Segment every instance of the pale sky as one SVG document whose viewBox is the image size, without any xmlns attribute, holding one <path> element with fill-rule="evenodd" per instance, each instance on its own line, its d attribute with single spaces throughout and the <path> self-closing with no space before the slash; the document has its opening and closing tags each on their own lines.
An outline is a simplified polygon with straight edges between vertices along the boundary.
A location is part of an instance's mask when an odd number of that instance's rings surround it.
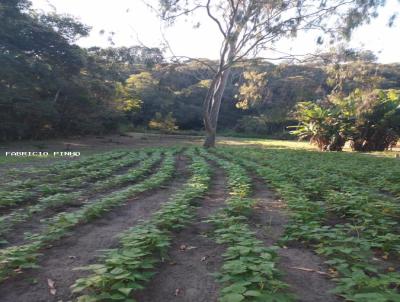
<svg viewBox="0 0 400 302">
<path fill-rule="evenodd" d="M 163 30 L 175 55 L 202 58 L 216 59 L 218 57 L 221 38 L 215 24 L 209 21 L 205 15 L 198 15 L 201 24 L 200 28 L 194 29 L 191 22 L 181 21 L 173 27 L 166 30 L 162 27 L 158 18 L 141 0 L 31 0 L 34 8 L 48 11 L 55 8 L 57 13 L 66 13 L 76 17 L 86 24 L 92 27 L 92 31 L 89 37 L 80 39 L 77 44 L 84 47 L 97 46 L 110 46 L 106 36 L 99 34 L 100 30 L 111 31 L 115 32 L 114 41 L 117 46 L 130 46 L 142 43 L 150 47 L 159 47 L 163 42 L 161 30 Z M 389 17 L 395 12 L 400 12 L 400 2 L 396 0 L 387 0 L 386 7 L 380 11 L 380 16 L 370 24 L 356 29 L 349 45 L 351 47 L 372 50 L 378 57 L 380 63 L 387 63 L 400 62 L 400 19 L 396 21 L 395 26 L 390 28 L 386 25 Z M 281 51 L 293 54 L 304 54 L 314 52 L 316 48 L 316 35 L 304 33 L 300 35 L 294 40 L 284 40 L 275 45 Z M 281 54 L 269 52 L 262 54 L 266 57 L 277 57 Z M 151 0 L 156 4 L 156 0 Z"/>
</svg>

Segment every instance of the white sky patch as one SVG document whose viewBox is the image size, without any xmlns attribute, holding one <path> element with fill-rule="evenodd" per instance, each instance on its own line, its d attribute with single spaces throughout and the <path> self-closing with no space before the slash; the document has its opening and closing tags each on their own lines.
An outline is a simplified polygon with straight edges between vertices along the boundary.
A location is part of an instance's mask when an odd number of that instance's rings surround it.
<svg viewBox="0 0 400 302">
<path fill-rule="evenodd" d="M 78 44 L 83 47 L 97 46 L 106 47 L 111 45 L 107 39 L 107 32 L 115 32 L 114 41 L 116 46 L 130 46 L 142 43 L 150 47 L 158 47 L 164 42 L 161 32 L 162 28 L 159 18 L 140 0 L 32 0 L 33 8 L 48 11 L 55 8 L 57 13 L 64 13 L 72 15 L 78 18 L 84 23 L 92 27 L 90 37 L 79 39 Z M 396 20 L 395 26 L 389 28 L 387 24 L 389 17 L 395 12 L 400 12 L 400 2 L 396 0 L 387 0 L 386 6 L 382 9 L 378 18 L 373 20 L 370 25 L 365 25 L 355 30 L 349 46 L 371 50 L 377 55 L 380 63 L 389 63 L 400 62 L 399 42 L 400 38 L 400 20 Z M 202 58 L 218 59 L 221 40 L 221 36 L 215 24 L 209 20 L 205 13 L 197 15 L 196 22 L 200 21 L 201 25 L 198 29 L 193 28 L 193 20 L 184 21 L 183 19 L 173 27 L 163 30 L 175 55 Z M 302 33 L 295 39 L 283 39 L 274 46 L 281 51 L 293 54 L 300 54 L 313 53 L 317 48 L 316 41 L 317 35 L 310 33 Z M 264 52 L 261 56 L 270 57 L 278 57 L 282 54 L 270 52 Z M 106 35 L 99 35 L 100 30 L 105 30 Z M 152 0 L 155 6 L 158 1 Z"/>
</svg>

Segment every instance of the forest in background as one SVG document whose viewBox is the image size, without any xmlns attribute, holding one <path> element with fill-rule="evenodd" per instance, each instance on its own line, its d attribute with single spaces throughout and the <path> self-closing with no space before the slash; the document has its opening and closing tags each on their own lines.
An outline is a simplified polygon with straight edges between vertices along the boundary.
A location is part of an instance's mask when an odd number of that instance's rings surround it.
<svg viewBox="0 0 400 302">
<path fill-rule="evenodd" d="M 4 0 L 0 5 L 0 140 L 34 139 L 73 135 L 100 134 L 138 128 L 148 128 L 171 132 L 178 130 L 199 130 L 203 129 L 202 104 L 211 81 L 212 73 L 209 67 L 218 63 L 205 59 L 194 59 L 177 62 L 167 60 L 160 49 L 140 46 L 99 48 L 81 48 L 75 44 L 78 39 L 89 34 L 90 28 L 69 16 L 41 13 L 31 9 L 28 0 Z M 377 64 L 373 53 L 342 50 L 341 54 L 336 52 L 322 54 L 301 64 L 290 62 L 275 64 L 260 59 L 246 60 L 234 66 L 223 99 L 218 129 L 242 133 L 284 137 L 288 135 L 287 127 L 298 124 L 293 113 L 297 103 L 303 101 L 317 102 L 331 93 L 337 83 L 336 79 L 340 76 L 343 92 L 348 93 L 361 86 L 370 85 L 383 89 L 400 89 L 400 64 Z"/>
</svg>

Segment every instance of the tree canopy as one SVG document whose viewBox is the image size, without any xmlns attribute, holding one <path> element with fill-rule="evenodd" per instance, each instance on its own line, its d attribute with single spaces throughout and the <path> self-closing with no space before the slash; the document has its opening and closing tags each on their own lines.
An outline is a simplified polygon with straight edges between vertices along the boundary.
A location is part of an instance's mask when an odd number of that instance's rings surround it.
<svg viewBox="0 0 400 302">
<path fill-rule="evenodd" d="M 217 68 L 213 69 L 215 73 L 204 101 L 203 108 L 203 116 L 206 133 L 205 147 L 213 147 L 215 143 L 216 132 L 221 104 L 232 66 L 250 56 L 256 56 L 266 49 L 271 49 L 276 41 L 286 37 L 295 37 L 299 31 L 315 30 L 322 33 L 317 42 L 321 43 L 326 36 L 331 40 L 341 37 L 349 38 L 354 28 L 370 20 L 377 15 L 378 8 L 384 5 L 385 1 L 381 0 L 365 1 L 356 0 L 352 1 L 344 0 L 306 0 L 302 1 L 292 0 L 265 1 L 261 0 L 193 0 L 189 1 L 159 0 L 160 8 L 160 16 L 169 24 L 173 24 L 175 20 L 183 15 L 193 14 L 196 10 L 204 10 L 222 36 L 222 40 Z"/>
</svg>

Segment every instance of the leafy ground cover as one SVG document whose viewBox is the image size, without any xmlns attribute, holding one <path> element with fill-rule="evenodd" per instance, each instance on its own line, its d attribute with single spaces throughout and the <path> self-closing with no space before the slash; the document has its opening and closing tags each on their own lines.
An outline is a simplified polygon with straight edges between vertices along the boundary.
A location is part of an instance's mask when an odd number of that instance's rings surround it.
<svg viewBox="0 0 400 302">
<path fill-rule="evenodd" d="M 226 200 L 227 206 L 210 219 L 215 226 L 215 236 L 218 243 L 226 244 L 228 247 L 224 255 L 224 261 L 221 271 L 218 275 L 218 279 L 223 285 L 221 292 L 221 302 L 252 301 L 269 301 L 280 300 L 291 301 L 290 296 L 282 291 L 288 287 L 280 280 L 279 273 L 276 268 L 277 256 L 272 247 L 264 247 L 262 242 L 255 237 L 255 233 L 249 229 L 246 216 L 250 213 L 256 202 L 249 197 L 251 193 L 251 180 L 242 166 L 212 155 L 213 154 L 205 154 L 206 157 L 214 161 L 222 167 L 228 172 L 228 183 L 231 197 Z"/>
<path fill-rule="evenodd" d="M 29 243 L 17 246 L 10 247 L 0 250 L 0 279 L 4 279 L 11 273 L 19 270 L 23 268 L 31 268 L 36 266 L 36 259 L 39 254 L 37 252 L 47 244 L 64 236 L 70 229 L 79 224 L 90 221 L 122 203 L 131 196 L 158 186 L 173 176 L 174 166 L 173 154 L 176 150 L 173 150 L 168 153 L 161 166 L 158 172 L 153 175 L 142 182 L 122 190 L 114 192 L 104 197 L 86 204 L 80 209 L 74 212 L 59 213 L 55 216 L 50 218 L 45 222 L 46 227 L 42 233 L 35 234 L 30 237 Z M 143 173 L 150 167 L 143 167 L 142 170 L 138 169 L 136 173 Z"/>
<path fill-rule="evenodd" d="M 312 247 L 316 253 L 324 256 L 331 267 L 331 275 L 338 284 L 335 292 L 351 301 L 396 301 L 400 299 L 398 288 L 400 275 L 398 271 L 399 243 L 399 199 L 394 195 L 381 194 L 389 188 L 373 184 L 373 178 L 396 185 L 392 181 L 393 173 L 398 173 L 399 163 L 395 160 L 388 160 L 369 158 L 355 158 L 345 154 L 330 154 L 269 150 L 249 150 L 229 149 L 224 152 L 248 168 L 252 169 L 274 186 L 287 202 L 292 214 L 290 223 L 287 228 L 286 236 L 282 239 L 282 243 L 299 241 Z M 375 167 L 375 173 L 371 180 L 370 176 Z M 389 173 L 381 173 L 377 175 L 381 171 L 389 171 Z"/>
<path fill-rule="evenodd" d="M 209 168 L 206 162 L 191 152 L 189 152 L 193 162 L 190 166 L 192 176 L 183 188 L 171 197 L 153 217 L 150 221 L 129 230 L 121 236 L 121 247 L 115 250 L 111 250 L 106 253 L 104 263 L 91 265 L 83 269 L 91 270 L 93 274 L 85 278 L 77 280 L 73 287 L 73 292 L 81 292 L 86 289 L 91 291 L 91 294 L 79 296 L 78 301 L 134 301 L 129 298 L 131 292 L 143 288 L 143 283 L 149 280 L 154 273 L 155 264 L 163 258 L 171 241 L 171 231 L 183 227 L 191 219 L 193 208 L 190 203 L 194 199 L 199 197 L 206 192 L 210 178 Z"/>
<path fill-rule="evenodd" d="M 0 236 L 6 234 L 14 226 L 29 219 L 34 215 L 36 215 L 50 208 L 55 208 L 67 205 L 71 203 L 76 205 L 78 200 L 85 202 L 90 195 L 94 193 L 104 193 L 108 190 L 117 188 L 120 186 L 134 181 L 145 173 L 161 159 L 161 152 L 156 152 L 151 156 L 147 158 L 147 152 L 141 152 L 137 154 L 136 153 L 135 162 L 141 161 L 140 165 L 130 169 L 126 172 L 107 179 L 98 181 L 94 183 L 89 187 L 81 190 L 64 193 L 56 193 L 56 194 L 38 199 L 36 203 L 20 209 L 15 210 L 8 214 L 1 217 L 0 220 Z"/>
<path fill-rule="evenodd" d="M 291 278 L 285 278 L 294 269 L 302 271 L 305 281 L 316 273 L 335 289 L 330 293 L 321 293 L 320 301 L 399 301 L 400 267 L 400 186 L 400 163 L 398 159 L 351 153 L 320 153 L 295 144 L 283 144 L 279 141 L 263 144 L 240 140 L 237 146 L 223 145 L 212 151 L 193 146 L 157 147 L 107 152 L 68 162 L 62 162 L 40 167 L 32 166 L 18 172 L 10 170 L 3 172 L 12 175 L 13 181 L 0 187 L 1 199 L 0 234 L 4 239 L 0 248 L 0 301 L 141 301 L 143 294 L 168 289 L 171 293 L 154 295 L 154 302 L 169 301 L 204 301 L 205 297 L 216 297 L 215 301 L 226 302 L 247 301 L 300 301 Z M 202 224 L 203 230 L 198 235 L 210 240 L 221 251 L 220 256 L 212 259 L 212 290 L 217 292 L 212 295 L 191 288 L 162 286 L 169 276 L 161 273 L 165 267 L 175 266 L 174 274 L 184 274 L 200 265 L 206 266 L 195 280 L 209 282 L 209 256 L 204 249 L 175 241 L 187 228 L 193 228 L 193 223 Z M 274 219 L 272 210 L 264 221 L 252 221 L 262 210 L 254 196 L 261 187 L 287 208 L 275 209 L 288 217 L 283 234 L 269 241 L 260 239 L 260 230 L 271 226 L 265 221 Z M 56 282 L 46 275 L 53 264 L 78 255 L 62 255 L 62 247 L 58 253 L 50 252 L 80 233 L 80 229 L 89 231 L 84 238 L 95 242 L 88 247 L 93 256 L 80 259 L 77 265 L 62 265 L 61 275 L 68 276 L 68 282 Z M 288 268 L 281 265 L 280 249 L 289 250 L 301 247 L 327 264 L 316 269 L 305 267 Z M 201 217 L 196 214 L 205 205 L 197 200 L 210 200 L 209 194 L 216 182 L 228 192 L 223 194 L 223 202 Z M 134 217 L 135 221 L 122 223 L 113 213 L 135 202 L 130 211 L 150 211 L 142 214 L 122 216 L 127 218 Z M 119 237 L 106 243 L 96 236 L 95 228 L 111 231 L 113 223 L 119 226 L 111 232 Z M 185 262 L 180 263 L 179 256 L 184 254 L 197 264 Z M 22 234 L 25 224 L 29 225 L 31 234 Z M 168 189 L 171 195 L 163 196 L 158 190 Z M 171 250 L 177 248 L 173 261 L 169 258 Z M 159 274 L 165 277 L 152 282 Z M 146 202 L 153 202 L 154 206 L 146 207 Z M 95 253 L 94 246 L 104 249 Z M 43 294 L 44 287 L 49 293 Z"/>
</svg>

